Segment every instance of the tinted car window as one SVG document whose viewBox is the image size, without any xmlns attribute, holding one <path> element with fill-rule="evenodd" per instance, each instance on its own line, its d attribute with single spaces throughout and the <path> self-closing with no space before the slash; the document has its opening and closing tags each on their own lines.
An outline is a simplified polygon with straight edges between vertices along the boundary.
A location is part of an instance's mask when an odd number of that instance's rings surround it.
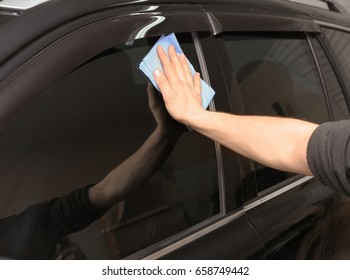
<svg viewBox="0 0 350 280">
<path fill-rule="evenodd" d="M 298 36 L 280 36 L 267 34 L 261 35 L 227 34 L 223 36 L 232 65 L 236 74 L 246 114 L 251 115 L 263 115 L 289 117 L 293 117 L 319 123 L 328 120 L 328 113 L 322 87 L 320 81 L 318 72 L 307 42 L 305 38 Z M 257 183 L 257 190 L 261 191 L 291 176 L 290 174 L 271 169 L 255 162 L 255 176 Z"/>
<path fill-rule="evenodd" d="M 348 105 L 345 99 L 343 92 L 333 68 L 330 63 L 328 59 L 319 42 L 315 39 L 313 39 L 312 42 L 319 61 L 321 71 L 325 81 L 325 84 L 330 101 L 330 105 L 332 109 L 332 115 L 334 120 L 339 120 L 350 117 L 349 112 Z"/>
<path fill-rule="evenodd" d="M 349 80 L 350 74 L 350 34 L 346 32 L 341 31 L 329 28 L 322 28 L 323 33 L 326 37 L 334 52 L 338 58 L 339 67 L 343 68 L 345 71 L 346 76 L 345 78 L 349 88 L 350 82 L 350 78 Z"/>
<path fill-rule="evenodd" d="M 150 38 L 128 42 L 109 49 L 82 65 L 46 90 L 0 129 L 0 177 L 1 182 L 0 209 L 1 217 L 24 210 L 28 205 L 63 195 L 76 188 L 89 184 L 99 182 L 110 171 L 134 153 L 144 142 L 156 127 L 154 118 L 149 108 L 147 90 L 147 80 L 136 67 L 138 63 L 154 44 L 157 38 Z M 87 258 L 122 258 L 171 236 L 200 222 L 218 213 L 219 209 L 218 180 L 214 143 L 193 131 L 185 131 L 164 164 L 158 168 L 153 176 L 126 199 L 114 207 L 98 221 L 81 232 L 69 235 L 71 242 L 77 244 L 82 255 Z M 178 38 L 183 49 L 196 69 L 200 69 L 190 35 L 178 34 Z"/>
</svg>

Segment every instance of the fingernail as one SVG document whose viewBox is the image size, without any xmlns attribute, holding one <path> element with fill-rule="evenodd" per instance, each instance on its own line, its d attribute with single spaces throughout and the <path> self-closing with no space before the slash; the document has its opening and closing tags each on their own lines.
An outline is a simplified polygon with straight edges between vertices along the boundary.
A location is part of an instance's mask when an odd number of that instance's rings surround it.
<svg viewBox="0 0 350 280">
<path fill-rule="evenodd" d="M 161 73 L 159 69 L 157 69 L 154 71 L 154 75 L 156 78 L 160 76 Z"/>
</svg>

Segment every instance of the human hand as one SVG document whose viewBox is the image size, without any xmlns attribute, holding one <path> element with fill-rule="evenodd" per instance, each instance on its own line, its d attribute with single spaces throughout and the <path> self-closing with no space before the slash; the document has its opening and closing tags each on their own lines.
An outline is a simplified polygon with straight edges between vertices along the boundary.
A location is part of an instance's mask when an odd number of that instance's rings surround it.
<svg viewBox="0 0 350 280">
<path fill-rule="evenodd" d="M 148 82 L 147 89 L 149 104 L 150 109 L 157 123 L 158 127 L 158 128 L 172 130 L 172 129 L 176 129 L 185 130 L 184 126 L 172 118 L 167 111 L 164 103 L 161 96 L 159 94 L 155 89 L 151 82 Z"/>
<path fill-rule="evenodd" d="M 199 72 L 192 75 L 186 58 L 182 53 L 179 57 L 173 45 L 168 48 L 169 58 L 161 46 L 158 46 L 157 53 L 162 64 L 164 72 L 159 69 L 155 70 L 153 74 L 156 82 L 160 90 L 164 100 L 166 108 L 171 116 L 180 122 L 190 126 L 194 118 L 196 118 L 200 113 L 204 111 L 201 104 L 201 82 Z"/>
</svg>

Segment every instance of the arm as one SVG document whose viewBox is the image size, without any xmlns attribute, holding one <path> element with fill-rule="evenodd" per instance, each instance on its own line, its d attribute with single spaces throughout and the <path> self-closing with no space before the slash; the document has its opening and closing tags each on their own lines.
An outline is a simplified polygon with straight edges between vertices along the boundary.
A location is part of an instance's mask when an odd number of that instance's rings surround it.
<svg viewBox="0 0 350 280">
<path fill-rule="evenodd" d="M 149 105 L 157 123 L 157 127 L 140 148 L 132 155 L 113 170 L 100 182 L 89 189 L 89 199 L 92 205 L 101 208 L 107 208 L 124 199 L 126 196 L 134 191 L 151 177 L 158 167 L 163 163 L 170 153 L 179 138 L 184 131 L 184 127 L 172 119 L 166 111 L 160 96 L 154 90 L 153 86 L 149 83 L 147 90 L 149 98 Z"/>
<path fill-rule="evenodd" d="M 162 48 L 158 48 L 158 55 L 162 63 L 164 71 L 156 70 L 154 74 L 155 79 L 162 93 L 165 104 L 168 111 L 175 119 L 191 127 L 200 133 L 216 141 L 234 151 L 268 166 L 286 171 L 309 175 L 312 173 L 308 167 L 306 154 L 308 142 L 317 125 L 315 124 L 293 119 L 269 117 L 249 116 L 241 116 L 215 112 L 211 112 L 203 109 L 200 104 L 200 88 L 199 75 L 192 76 L 188 67 L 187 61 L 183 55 L 178 56 L 175 52 L 174 47 L 169 47 L 169 59 Z"/>
<path fill-rule="evenodd" d="M 309 139 L 317 125 L 299 120 L 282 118 L 253 116 L 240 116 L 206 111 L 200 115 L 200 119 L 196 120 L 191 120 L 189 125 L 199 132 L 238 153 L 270 167 L 285 171 L 307 175 L 312 175 L 307 163 L 306 151 Z"/>
</svg>

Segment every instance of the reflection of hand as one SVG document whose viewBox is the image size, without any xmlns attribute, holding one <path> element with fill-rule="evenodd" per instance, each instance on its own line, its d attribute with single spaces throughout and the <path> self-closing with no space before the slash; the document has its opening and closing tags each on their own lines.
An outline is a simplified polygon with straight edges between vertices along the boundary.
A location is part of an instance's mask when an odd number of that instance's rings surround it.
<svg viewBox="0 0 350 280">
<path fill-rule="evenodd" d="M 184 129 L 184 126 L 179 123 L 173 119 L 167 111 L 164 103 L 161 96 L 150 82 L 148 82 L 147 90 L 149 101 L 149 106 L 156 121 L 159 128 L 166 129 L 172 129 L 179 128 Z"/>
</svg>

